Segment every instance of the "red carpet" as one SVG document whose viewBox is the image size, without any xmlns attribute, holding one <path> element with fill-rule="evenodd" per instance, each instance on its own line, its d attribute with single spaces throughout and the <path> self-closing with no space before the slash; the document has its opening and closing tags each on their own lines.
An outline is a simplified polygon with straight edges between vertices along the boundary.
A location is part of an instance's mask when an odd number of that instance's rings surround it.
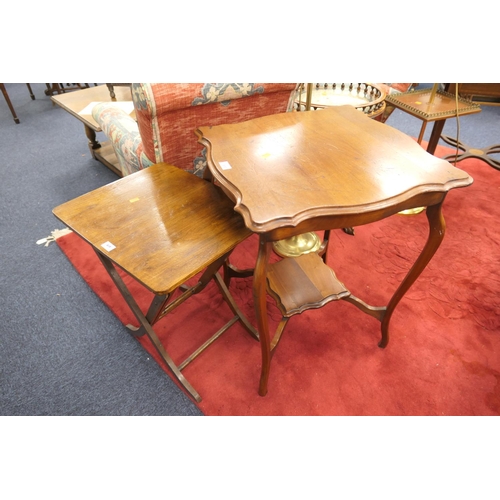
<svg viewBox="0 0 500 500">
<path fill-rule="evenodd" d="M 500 415 L 500 226 L 500 172 L 478 160 L 465 160 L 458 165 L 475 179 L 471 187 L 450 191 L 444 204 L 447 233 L 435 257 L 398 306 L 391 321 L 389 346 L 379 349 L 380 323 L 344 301 L 332 303 L 319 310 L 309 311 L 290 320 L 272 362 L 268 396 L 262 398 L 257 393 L 260 371 L 260 346 L 237 324 L 182 372 L 204 399 L 199 406 L 206 415 Z M 329 263 L 353 294 L 374 305 L 385 305 L 423 246 L 427 235 L 427 221 L 424 213 L 414 216 L 398 215 L 375 224 L 355 228 L 355 237 L 338 230 L 333 233 Z M 204 336 L 210 336 L 231 314 L 211 285 L 201 294 L 192 298 L 155 327 L 173 359 L 179 363 Z M 87 282 L 124 324 L 137 323 L 90 247 L 76 235 L 70 234 L 57 240 L 59 246 Z M 230 288 L 238 303 L 254 324 L 251 283 L 249 279 L 233 281 Z M 233 253 L 235 263 L 253 265 L 256 253 L 256 239 L 251 237 Z M 150 302 L 149 292 L 129 278 L 131 290 L 143 308 Z M 146 340 L 140 339 L 144 347 L 156 357 Z M 451 151 L 440 147 L 436 153 L 441 156 Z"/>
</svg>

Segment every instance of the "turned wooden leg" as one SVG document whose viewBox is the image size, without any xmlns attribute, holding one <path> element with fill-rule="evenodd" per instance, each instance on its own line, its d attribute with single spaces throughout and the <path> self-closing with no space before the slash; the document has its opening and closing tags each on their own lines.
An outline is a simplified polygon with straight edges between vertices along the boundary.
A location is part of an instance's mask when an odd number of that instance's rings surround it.
<svg viewBox="0 0 500 500">
<path fill-rule="evenodd" d="M 15 112 L 14 108 L 12 104 L 9 96 L 5 87 L 4 83 L 0 83 L 0 88 L 2 92 L 16 124 L 19 124 L 20 122 Z"/>
<path fill-rule="evenodd" d="M 89 141 L 89 146 L 91 150 L 92 156 L 95 158 L 94 150 L 98 149 L 102 146 L 101 145 L 97 140 L 95 131 L 86 125 L 84 125 L 85 131 L 85 133 Z"/>
<path fill-rule="evenodd" d="M 26 83 L 28 89 L 30 94 L 31 99 L 34 100 L 35 100 L 35 96 L 29 83 Z"/>
<path fill-rule="evenodd" d="M 106 83 L 107 86 L 110 94 L 110 96 L 112 100 L 116 100 L 116 96 L 114 91 L 114 87 L 113 84 L 109 83 Z"/>
<path fill-rule="evenodd" d="M 388 332 L 390 319 L 395 308 L 404 295 L 420 275 L 434 255 L 443 240 L 446 228 L 444 218 L 441 211 L 443 199 L 439 204 L 427 207 L 426 213 L 429 224 L 429 235 L 426 243 L 421 253 L 391 299 L 388 305 L 381 324 L 382 336 L 379 347 L 386 347 L 389 340 L 389 334 Z"/>
<path fill-rule="evenodd" d="M 140 324 L 140 329 L 143 329 L 158 353 L 176 378 L 184 387 L 187 391 L 197 402 L 201 402 L 201 397 L 189 382 L 188 382 L 165 349 L 152 327 L 128 289 L 109 258 L 94 249 L 97 255 L 133 313 Z"/>
</svg>

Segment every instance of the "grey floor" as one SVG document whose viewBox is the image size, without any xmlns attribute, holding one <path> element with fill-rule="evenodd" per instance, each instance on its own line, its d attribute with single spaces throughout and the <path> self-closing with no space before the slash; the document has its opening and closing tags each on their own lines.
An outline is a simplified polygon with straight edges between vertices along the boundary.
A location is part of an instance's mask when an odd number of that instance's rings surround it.
<svg viewBox="0 0 500 500">
<path fill-rule="evenodd" d="M 0 415 L 145 415 L 190 416 L 202 415 L 199 409 L 170 379 L 126 331 L 116 318 L 82 280 L 54 242 L 47 247 L 35 243 L 62 226 L 51 213 L 53 207 L 118 178 L 90 156 L 82 123 L 51 102 L 44 94 L 45 83 L 31 84 L 37 99 L 31 100 L 26 84 L 11 83 L 6 86 L 20 121 L 16 125 L 4 100 L 0 96 L 0 151 L 2 179 L 0 185 L 0 334 Z M 484 106 L 480 114 L 460 118 L 460 140 L 478 148 L 500 143 L 500 107 Z M 417 137 L 422 122 L 396 109 L 387 124 Z M 457 127 L 455 120 L 448 120 L 444 133 L 456 136 Z M 425 138 L 429 136 L 432 127 L 428 126 Z"/>
<path fill-rule="evenodd" d="M 0 100 L 0 151 L 2 179 L 0 186 L 0 331 L 0 415 L 161 415 L 182 416 L 201 415 L 199 409 L 169 378 L 86 285 L 54 242 L 46 247 L 35 242 L 63 226 L 52 214 L 51 209 L 63 202 L 117 179 L 114 174 L 90 156 L 82 124 L 44 95 L 45 84 L 31 84 L 37 99 L 31 100 L 26 85 L 10 83 L 6 87 L 21 123 L 15 124 L 2 96 Z"/>
</svg>

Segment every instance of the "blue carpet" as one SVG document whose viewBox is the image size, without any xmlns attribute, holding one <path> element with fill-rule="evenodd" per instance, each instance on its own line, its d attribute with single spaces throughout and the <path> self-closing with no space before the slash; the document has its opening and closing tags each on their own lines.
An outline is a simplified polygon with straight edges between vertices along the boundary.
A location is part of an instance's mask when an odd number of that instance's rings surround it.
<svg viewBox="0 0 500 500">
<path fill-rule="evenodd" d="M 166 375 L 87 286 L 54 243 L 46 247 L 35 243 L 62 225 L 52 214 L 52 209 L 63 202 L 117 179 L 116 175 L 91 157 L 82 123 L 56 105 L 44 94 L 45 84 L 30 84 L 37 99 L 31 100 L 26 84 L 5 84 L 20 122 L 16 125 L 2 96 L 0 100 L 0 156 L 2 160 L 2 180 L 0 186 L 0 249 L 2 257 L 0 261 L 0 321 L 2 333 L 0 351 L 0 415 L 156 415 L 189 416 L 201 415 L 199 409 Z"/>
</svg>

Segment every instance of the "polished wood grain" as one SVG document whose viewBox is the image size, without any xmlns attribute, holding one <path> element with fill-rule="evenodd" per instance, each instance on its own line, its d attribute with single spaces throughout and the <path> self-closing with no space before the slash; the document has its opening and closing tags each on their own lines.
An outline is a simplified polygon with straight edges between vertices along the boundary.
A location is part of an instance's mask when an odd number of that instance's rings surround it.
<svg viewBox="0 0 500 500">
<path fill-rule="evenodd" d="M 233 210 L 233 204 L 221 190 L 210 183 L 171 165 L 161 163 L 123 178 L 56 207 L 53 212 L 56 217 L 94 247 L 103 264 L 141 325 L 136 335 L 147 334 L 160 354 L 171 370 L 196 401 L 202 398 L 183 376 L 180 371 L 235 322 L 239 320 L 254 338 L 258 337 L 254 328 L 240 312 L 218 272 L 235 246 L 252 234 L 246 227 L 240 215 Z M 177 367 L 153 331 L 153 325 L 191 296 L 201 291 L 212 278 L 215 282 L 235 316 L 204 345 Z M 124 270 L 155 294 L 148 312 L 143 314 L 118 274 L 115 265 Z M 183 287 L 183 293 L 173 301 L 172 294 L 198 273 L 202 275 L 192 287 Z"/>
<path fill-rule="evenodd" d="M 132 275 L 153 293 L 167 294 L 207 266 L 207 255 L 214 260 L 222 256 L 251 234 L 238 214 L 234 212 L 232 204 L 222 192 L 209 183 L 168 164 L 159 164 L 85 194 L 54 209 L 52 213 L 116 264 Z M 116 247 L 109 252 L 102 245 L 108 241 Z"/>
<path fill-rule="evenodd" d="M 471 181 L 468 174 L 439 159 L 428 154 L 408 136 L 386 125 L 370 119 L 350 106 L 340 106 L 312 112 L 288 113 L 266 117 L 238 124 L 213 127 L 201 127 L 198 131 L 202 143 L 207 146 L 210 169 L 217 181 L 236 202 L 235 210 L 242 214 L 248 227 L 255 233 L 267 232 L 277 239 L 287 233 L 293 234 L 301 224 L 319 230 L 329 225 L 336 226 L 342 218 L 354 219 L 356 226 L 395 213 L 414 204 L 413 199 L 431 193 L 438 198 L 452 188 L 468 185 Z M 224 171 L 220 162 L 228 162 L 232 168 Z"/>
<path fill-rule="evenodd" d="M 429 262 L 444 237 L 445 227 L 441 206 L 449 189 L 469 186 L 473 179 L 465 172 L 423 150 L 413 139 L 386 125 L 370 119 L 350 106 L 340 106 L 323 110 L 275 115 L 232 125 L 199 128 L 197 132 L 200 142 L 207 147 L 208 165 L 215 181 L 235 203 L 235 210 L 242 214 L 248 228 L 259 235 L 259 247 L 254 274 L 254 294 L 262 354 L 262 366 L 259 394 L 266 395 L 271 360 L 289 316 L 337 299 L 346 300 L 381 322 L 381 347 L 385 347 L 389 339 L 389 322 L 395 307 Z M 306 232 L 357 226 L 377 221 L 401 211 L 426 205 L 429 224 L 429 236 L 419 257 L 386 306 L 372 306 L 351 294 L 317 255 L 286 265 L 269 265 L 272 242 Z M 274 336 L 269 331 L 266 296 L 268 292 L 275 298 L 283 316 Z"/>
</svg>

